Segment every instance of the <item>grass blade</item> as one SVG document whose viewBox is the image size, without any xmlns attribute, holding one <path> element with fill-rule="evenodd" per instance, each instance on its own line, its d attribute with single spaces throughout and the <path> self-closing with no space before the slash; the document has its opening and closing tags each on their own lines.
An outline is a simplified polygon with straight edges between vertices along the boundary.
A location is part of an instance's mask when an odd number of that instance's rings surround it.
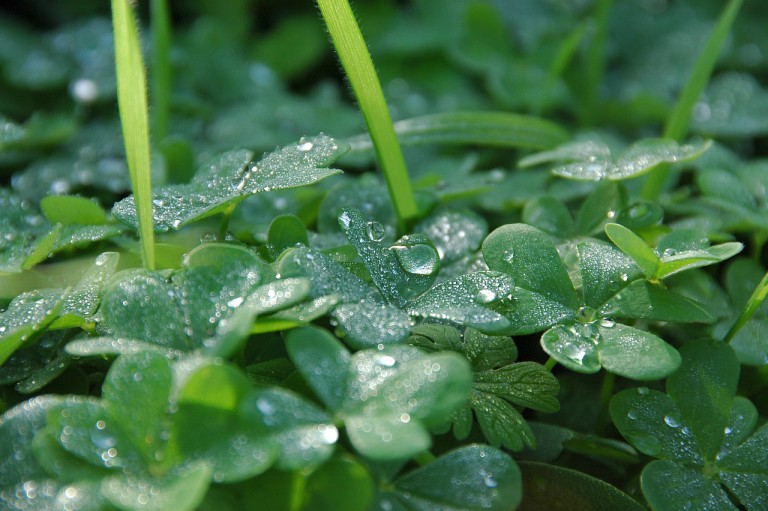
<svg viewBox="0 0 768 511">
<path fill-rule="evenodd" d="M 417 215 L 417 208 L 404 160 L 378 78 L 365 42 L 352 10 L 347 0 L 318 0 L 317 3 L 327 26 L 334 46 L 361 109 L 388 186 L 389 191 L 401 228 Z"/>
<path fill-rule="evenodd" d="M 768 273 L 766 273 L 750 297 L 736 322 L 728 332 L 724 340 L 726 342 L 730 343 L 733 338 L 752 316 L 764 301 L 768 295 Z"/>
<path fill-rule="evenodd" d="M 708 83 L 723 45 L 729 33 L 743 0 L 730 0 L 722 12 L 714 30 L 702 51 L 684 88 L 667 121 L 663 134 L 664 138 L 668 138 L 681 142 L 687 134 L 692 112 L 695 105 Z M 642 191 L 643 198 L 655 201 L 670 179 L 670 169 L 669 165 L 663 165 L 650 175 L 644 184 Z"/>
<path fill-rule="evenodd" d="M 167 0 L 150 0 L 151 15 L 152 57 L 151 77 L 152 97 L 153 101 L 152 108 L 152 134 L 156 143 L 160 142 L 168 135 L 170 106 L 171 84 L 172 80 L 170 58 L 171 32 L 171 25 Z"/>
<path fill-rule="evenodd" d="M 405 145 L 442 144 L 472 144 L 496 147 L 507 147 L 537 149 L 546 149 L 568 141 L 568 133 L 557 124 L 536 117 L 500 112 L 477 112 L 459 112 L 431 114 L 399 121 L 394 124 L 394 129 L 401 144 Z M 371 139 L 364 134 L 349 141 L 353 151 L 364 151 L 373 148 Z"/>
<path fill-rule="evenodd" d="M 145 267 L 153 270 L 155 265 L 154 248 L 154 236 L 152 220 L 149 128 L 146 73 L 140 45 L 137 23 L 129 0 L 111 0 L 112 7 L 118 102 L 124 142 L 131 183 L 137 206 L 139 225 L 139 232 L 142 248 L 142 260 Z"/>
</svg>

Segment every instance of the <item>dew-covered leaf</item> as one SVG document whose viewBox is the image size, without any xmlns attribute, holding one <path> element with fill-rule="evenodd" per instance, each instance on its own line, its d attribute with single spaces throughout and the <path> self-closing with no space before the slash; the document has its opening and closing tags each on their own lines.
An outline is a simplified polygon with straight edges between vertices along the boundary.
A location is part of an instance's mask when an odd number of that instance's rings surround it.
<svg viewBox="0 0 768 511">
<path fill-rule="evenodd" d="M 112 419 L 118 421 L 131 441 L 140 451 L 147 466 L 155 465 L 162 459 L 169 426 L 165 417 L 172 385 L 172 374 L 169 360 L 160 353 L 150 351 L 119 357 L 110 368 L 102 388 L 103 405 Z"/>
<path fill-rule="evenodd" d="M 277 464 L 279 468 L 287 470 L 297 470 L 312 466 L 316 466 L 327 460 L 333 452 L 339 434 L 329 415 L 312 404 L 287 390 L 276 388 L 255 390 L 245 397 L 238 407 L 243 418 L 258 424 L 262 427 L 265 436 L 279 446 L 280 452 Z"/>
<path fill-rule="evenodd" d="M 505 331 L 509 326 L 509 321 L 502 315 L 488 308 L 492 304 L 501 300 L 512 291 L 513 282 L 511 277 L 502 273 L 494 272 L 478 272 L 459 276 L 437 284 L 415 300 L 408 307 L 409 314 L 422 317 L 435 319 L 472 327 L 490 333 Z"/>
<path fill-rule="evenodd" d="M 272 258 L 276 259 L 287 249 L 298 245 L 309 246 L 307 231 L 303 223 L 298 217 L 291 215 L 281 215 L 274 218 L 270 224 L 267 239 L 267 246 Z"/>
<path fill-rule="evenodd" d="M 575 317 L 577 311 L 557 301 L 552 300 L 541 294 L 519 287 L 514 287 L 510 294 L 500 301 L 491 305 L 492 309 L 498 312 L 510 321 L 510 326 L 504 333 L 512 335 L 523 335 L 542 331 L 560 322 Z"/>
<path fill-rule="evenodd" d="M 335 338 L 324 330 L 312 327 L 305 327 L 290 331 L 286 338 L 286 348 L 297 369 L 318 396 L 328 408 L 334 411 L 342 409 L 348 377 L 350 355 L 346 348 Z"/>
<path fill-rule="evenodd" d="M 628 200 L 626 187 L 619 182 L 611 181 L 603 181 L 596 184 L 593 191 L 586 197 L 577 212 L 575 222 L 576 232 L 584 236 L 588 236 L 603 232 L 604 226 L 615 218 L 617 213 L 625 208 Z"/>
<path fill-rule="evenodd" d="M 486 220 L 480 216 L 468 210 L 462 211 L 446 210 L 432 214 L 415 225 L 415 231 L 424 234 L 433 242 L 440 257 L 441 263 L 449 263 L 455 261 L 479 248 L 488 232 L 488 226 Z"/>
<path fill-rule="evenodd" d="M 594 241 L 586 241 L 578 244 L 579 259 L 585 305 L 590 307 L 597 308 L 641 275 L 641 271 L 632 259 L 620 251 L 605 243 Z"/>
<path fill-rule="evenodd" d="M 721 511 L 736 511 L 740 509 L 733 504 L 728 495 L 717 481 L 694 469 L 684 465 L 667 460 L 655 460 L 648 464 L 643 471 L 640 480 L 644 496 L 655 511 L 673 511 L 689 507 L 693 509 L 711 509 Z"/>
<path fill-rule="evenodd" d="M 126 511 L 163 511 L 171 508 L 180 511 L 192 511 L 198 508 L 204 497 L 211 479 L 211 468 L 203 463 L 189 464 L 159 478 L 145 478 L 133 476 L 116 476 L 106 479 L 102 483 L 102 493 L 109 499 L 111 503 Z"/>
<path fill-rule="evenodd" d="M 612 317 L 616 317 L 687 323 L 692 322 L 711 322 L 715 319 L 710 311 L 692 300 L 662 287 L 651 284 L 645 280 L 636 280 L 627 286 L 607 302 L 603 308 L 604 312 Z"/>
<path fill-rule="evenodd" d="M 597 478 L 575 470 L 550 464 L 531 462 L 519 462 L 522 473 L 524 499 L 517 511 L 536 511 L 542 509 L 553 511 L 571 511 L 576 501 L 582 511 L 595 511 L 612 509 L 630 511 L 641 511 L 645 509 L 635 500 L 615 487 Z"/>
<path fill-rule="evenodd" d="M 599 356 L 603 367 L 610 372 L 629 378 L 637 380 L 653 380 L 663 378 L 674 372 L 680 365 L 680 356 L 674 348 L 652 333 L 617 323 L 609 319 L 604 319 L 599 322 L 598 331 L 601 339 Z"/>
<path fill-rule="evenodd" d="M 502 447 L 514 451 L 519 451 L 526 446 L 530 447 L 535 444 L 535 438 L 528 424 L 519 411 L 507 401 L 491 393 L 473 391 L 470 397 L 469 405 L 459 412 L 467 413 L 467 417 L 470 421 L 473 413 L 485 439 L 491 445 L 498 448 Z M 460 422 L 454 418 L 454 433 L 457 438 L 462 439 L 466 438 L 471 430 L 468 426 L 463 433 Z"/>
<path fill-rule="evenodd" d="M 512 337 L 487 335 L 473 328 L 467 328 L 464 332 L 464 340 L 463 347 L 460 348 L 470 361 L 475 371 L 486 371 L 501 368 L 512 363 L 517 359 L 518 351 Z M 458 349 L 446 347 L 445 349 Z"/>
<path fill-rule="evenodd" d="M 526 361 L 526 362 L 511 363 L 500 368 L 476 372 L 474 387 L 475 391 L 492 394 L 503 398 L 518 406 L 550 413 L 556 412 L 559 408 L 559 403 L 556 397 L 559 390 L 559 385 L 557 380 L 551 373 L 538 363 Z"/>
<path fill-rule="evenodd" d="M 213 471 L 212 478 L 218 482 L 234 482 L 246 479 L 263 472 L 273 464 L 279 455 L 278 446 L 266 435 L 263 427 L 251 417 L 241 414 L 240 405 L 252 391 L 252 387 L 245 375 L 233 367 L 224 365 L 207 365 L 194 372 L 186 381 L 178 396 L 178 411 L 174 417 L 174 434 L 180 451 L 187 460 L 198 460 L 209 464 Z"/>
<path fill-rule="evenodd" d="M 339 229 L 338 217 L 341 206 L 360 211 L 372 222 L 378 222 L 385 231 L 381 241 L 394 241 L 396 220 L 395 212 L 389 195 L 380 193 L 384 184 L 379 177 L 373 174 L 365 174 L 359 178 L 341 183 L 333 187 L 325 196 L 319 206 L 317 223 L 319 232 L 325 234 L 338 233 Z M 374 234 L 380 235 L 378 228 L 374 227 Z"/>
<path fill-rule="evenodd" d="M 516 508 L 522 498 L 522 486 L 520 470 L 514 460 L 502 452 L 491 447 L 479 445 L 469 445 L 447 453 L 431 463 L 410 472 L 396 480 L 391 491 L 394 497 L 404 505 L 406 509 L 417 511 L 435 511 L 442 509 L 476 511 L 487 510 L 500 511 Z"/>
<path fill-rule="evenodd" d="M 0 418 L 0 487 L 4 493 L 9 489 L 28 481 L 48 479 L 48 475 L 34 457 L 32 447 L 32 443 L 35 435 L 46 427 L 48 410 L 64 402 L 64 398 L 53 396 L 38 396 L 17 405 L 6 411 Z M 4 500 L 6 496 L 1 496 L 0 500 Z"/>
<path fill-rule="evenodd" d="M 253 194 L 260 192 L 295 187 L 313 183 L 339 172 L 339 170 L 325 168 L 346 151 L 333 139 L 324 135 L 301 140 L 298 144 L 289 145 L 265 156 L 258 162 L 252 164 L 253 154 L 246 150 L 234 150 L 218 155 L 202 166 L 190 183 L 170 185 L 156 188 L 152 195 L 154 228 L 159 231 L 176 230 L 187 224 L 221 212 Z M 115 218 L 135 228 L 138 224 L 134 197 L 130 196 L 114 205 L 112 212 Z"/>
<path fill-rule="evenodd" d="M 548 195 L 535 198 L 527 202 L 523 211 L 523 219 L 524 223 L 531 225 L 553 236 L 560 238 L 568 238 L 573 234 L 574 228 L 574 222 L 569 211 L 563 202 L 551 196 Z"/>
<path fill-rule="evenodd" d="M 24 293 L 13 299 L 6 310 L 0 316 L 0 363 L 4 362 L 21 346 L 32 336 L 43 329 L 55 320 L 64 304 L 64 299 L 68 291 L 59 289 L 49 289 Z"/>
<path fill-rule="evenodd" d="M 342 208 L 339 215 L 339 224 L 348 240 L 355 248 L 368 269 L 372 279 L 387 301 L 402 308 L 429 288 L 435 281 L 440 265 L 438 253 L 431 241 L 424 234 L 415 234 L 402 237 L 391 246 L 387 246 L 382 242 L 385 232 L 380 224 L 366 221 L 360 212 L 352 209 Z"/>
<path fill-rule="evenodd" d="M 59 223 L 63 225 L 102 225 L 107 223 L 107 216 L 105 211 L 95 202 L 89 199 L 77 196 L 51 195 L 46 197 L 41 201 L 40 206 L 43 213 L 50 223 L 54 224 Z"/>
<path fill-rule="evenodd" d="M 303 247 L 299 247 L 285 252 L 278 262 L 278 271 L 282 277 L 306 277 L 310 279 L 311 285 L 310 295 L 315 298 L 334 295 L 338 297 L 342 303 L 356 303 L 364 300 L 373 303 L 381 303 L 382 299 L 375 289 L 368 285 L 361 279 L 320 251 Z"/>
<path fill-rule="evenodd" d="M 369 303 L 364 300 L 358 303 L 341 304 L 333 309 L 332 316 L 338 321 L 339 327 L 345 335 L 344 339 L 351 347 L 359 349 L 403 342 L 410 332 L 411 323 L 408 314 L 394 306 L 387 304 Z"/>
<path fill-rule="evenodd" d="M 100 303 L 101 295 L 104 287 L 115 272 L 118 263 L 119 255 L 113 252 L 106 252 L 97 256 L 92 267 L 88 268 L 79 281 L 64 297 L 64 302 L 58 316 L 51 325 L 52 328 L 65 328 L 79 326 L 94 314 Z"/>
<path fill-rule="evenodd" d="M 714 341 L 687 342 L 681 349 L 683 360 L 680 370 L 673 374 L 667 381 L 667 391 L 678 407 L 682 415 L 690 425 L 693 435 L 696 439 L 706 459 L 711 460 L 715 457 L 724 439 L 724 431 L 730 416 L 730 411 L 739 379 L 740 366 L 733 350 L 728 344 Z"/>
<path fill-rule="evenodd" d="M 468 362 L 460 355 L 448 352 L 425 354 L 412 346 L 390 346 L 380 350 L 366 350 L 358 352 L 352 356 L 343 408 L 344 421 L 349 437 L 355 448 L 367 457 L 380 460 L 404 459 L 427 448 L 431 441 L 424 425 L 445 422 L 466 400 L 472 385 L 472 374 Z"/>
<path fill-rule="evenodd" d="M 511 275 L 515 286 L 537 293 L 570 309 L 579 309 L 579 300 L 566 269 L 553 243 L 548 235 L 533 227 L 523 224 L 510 224 L 495 229 L 484 241 L 482 247 L 483 256 L 490 269 Z"/>
<path fill-rule="evenodd" d="M 665 393 L 641 387 L 618 392 L 610 401 L 610 414 L 613 422 L 623 437 L 644 454 L 662 459 L 673 460 L 692 465 L 700 465 L 703 461 L 701 453 L 691 430 L 690 425 L 682 416 L 674 401 Z"/>
<path fill-rule="evenodd" d="M 645 380 L 662 378 L 670 374 L 679 366 L 680 360 L 676 351 L 662 340 L 653 334 L 624 325 L 619 324 L 607 317 L 591 324 L 574 323 L 569 325 L 559 325 L 545 332 L 541 339 L 542 348 L 560 363 L 574 371 L 584 373 L 598 372 L 601 366 L 609 371 L 632 379 Z"/>
<path fill-rule="evenodd" d="M 629 229 L 619 224 L 610 223 L 605 226 L 605 232 L 614 244 L 626 254 L 632 258 L 642 270 L 646 277 L 650 279 L 655 277 L 661 262 L 659 257 L 649 245 L 641 238 Z"/>
<path fill-rule="evenodd" d="M 730 242 L 696 250 L 687 250 L 679 252 L 670 249 L 662 251 L 660 264 L 657 270 L 657 279 L 665 278 L 676 273 L 690 269 L 716 264 L 732 257 L 739 253 L 744 247 L 742 243 L 738 242 Z"/>
<path fill-rule="evenodd" d="M 712 142 L 680 145 L 675 141 L 667 139 L 646 139 L 635 143 L 617 157 L 613 156 L 609 147 L 604 143 L 590 140 L 565 144 L 553 150 L 535 154 L 521 160 L 520 165 L 525 167 L 554 162 L 566 162 L 553 168 L 551 172 L 562 177 L 581 180 L 622 180 L 640 176 L 662 163 L 672 163 L 689 161 L 698 157 L 708 149 Z"/>
<path fill-rule="evenodd" d="M 768 504 L 768 496 L 765 491 L 768 478 L 768 451 L 766 447 L 768 438 L 768 426 L 764 425 L 737 448 L 724 456 L 718 461 L 718 466 L 721 470 L 720 478 L 729 489 L 747 509 L 759 509 Z M 729 425 L 728 429 L 733 430 Z"/>
<path fill-rule="evenodd" d="M 144 468 L 142 454 L 126 430 L 120 419 L 113 418 L 99 400 L 92 398 L 74 398 L 53 408 L 48 412 L 48 422 L 61 446 L 74 455 L 98 467 L 119 468 L 128 471 L 136 471 Z"/>
</svg>

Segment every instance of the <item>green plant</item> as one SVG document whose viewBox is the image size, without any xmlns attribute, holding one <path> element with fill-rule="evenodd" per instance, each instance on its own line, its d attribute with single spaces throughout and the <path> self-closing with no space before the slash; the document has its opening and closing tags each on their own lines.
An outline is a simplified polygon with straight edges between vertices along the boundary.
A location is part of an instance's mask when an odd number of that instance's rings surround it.
<svg viewBox="0 0 768 511">
<path fill-rule="evenodd" d="M 319 1 L 319 8 L 370 133 L 360 133 L 359 113 L 332 68 L 321 21 L 300 1 L 286 11 L 270 2 L 151 2 L 146 12 L 116 0 L 111 9 L 61 4 L 38 20 L 31 9 L 0 21 L 0 509 L 366 511 L 641 509 L 759 510 L 767 506 L 766 401 L 768 355 L 765 242 L 768 238 L 765 90 L 758 78 L 765 74 L 765 9 L 733 0 L 723 10 L 717 1 L 563 3 L 521 0 L 515 9 L 489 0 L 358 1 L 354 16 L 347 2 Z M 141 51 L 151 52 L 149 107 Z"/>
</svg>

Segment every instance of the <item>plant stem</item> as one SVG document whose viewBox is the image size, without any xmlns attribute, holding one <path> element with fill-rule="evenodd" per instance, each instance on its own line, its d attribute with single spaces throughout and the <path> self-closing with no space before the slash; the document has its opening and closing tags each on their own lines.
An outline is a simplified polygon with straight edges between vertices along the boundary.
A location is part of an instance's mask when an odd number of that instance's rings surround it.
<svg viewBox="0 0 768 511">
<path fill-rule="evenodd" d="M 151 270 L 155 267 L 154 240 L 151 195 L 150 147 L 146 73 L 140 45 L 137 23 L 129 0 L 111 0 L 112 7 L 116 71 L 118 104 L 131 183 L 136 204 L 142 250 L 142 259 L 144 267 Z"/>
<path fill-rule="evenodd" d="M 587 55 L 586 67 L 587 91 L 582 112 L 582 120 L 587 124 L 591 124 L 595 119 L 595 111 L 599 96 L 599 91 L 602 81 L 605 65 L 605 43 L 607 36 L 609 16 L 613 0 L 598 0 L 595 7 L 595 17 L 596 25 L 592 42 L 589 47 Z"/>
<path fill-rule="evenodd" d="M 596 421 L 595 429 L 598 434 L 602 433 L 604 423 L 606 423 L 609 411 L 609 403 L 614 391 L 615 381 L 615 374 L 606 371 L 603 381 L 600 397 L 600 406 Z"/>
<path fill-rule="evenodd" d="M 289 507 L 290 511 L 299 511 L 303 506 L 305 498 L 306 484 L 306 480 L 307 478 L 305 472 L 301 470 L 296 470 L 293 475 L 293 482 L 290 502 Z"/>
<path fill-rule="evenodd" d="M 400 145 L 397 139 L 378 78 L 365 42 L 352 10 L 347 0 L 316 0 L 329 31 L 333 44 L 348 78 L 361 110 L 372 140 L 380 164 L 384 174 L 401 229 L 417 215 L 417 207 Z"/>
<path fill-rule="evenodd" d="M 664 129 L 663 136 L 680 142 L 686 137 L 692 113 L 695 105 L 708 83 L 723 45 L 729 33 L 743 0 L 730 0 L 720 16 L 714 30 L 702 51 L 683 90 L 668 119 Z M 661 165 L 649 175 L 642 189 L 642 197 L 648 200 L 656 200 L 672 177 L 670 165 Z"/>
<path fill-rule="evenodd" d="M 151 79 L 152 91 L 152 133 L 156 144 L 166 138 L 169 128 L 169 121 L 171 86 L 172 81 L 170 59 L 171 33 L 171 25 L 167 0 L 150 0 L 151 13 L 152 57 Z"/>
<path fill-rule="evenodd" d="M 768 295 L 768 273 L 766 273 L 750 297 L 736 322 L 728 332 L 724 339 L 724 342 L 730 343 L 737 333 L 752 316 Z"/>
<path fill-rule="evenodd" d="M 420 466 L 424 466 L 436 460 L 436 458 L 433 454 L 428 451 L 423 452 L 418 454 L 414 457 L 414 461 Z"/>
<path fill-rule="evenodd" d="M 553 368 L 557 365 L 557 361 L 552 357 L 549 357 L 547 361 L 545 362 L 544 366 L 546 370 L 551 372 Z"/>
</svg>

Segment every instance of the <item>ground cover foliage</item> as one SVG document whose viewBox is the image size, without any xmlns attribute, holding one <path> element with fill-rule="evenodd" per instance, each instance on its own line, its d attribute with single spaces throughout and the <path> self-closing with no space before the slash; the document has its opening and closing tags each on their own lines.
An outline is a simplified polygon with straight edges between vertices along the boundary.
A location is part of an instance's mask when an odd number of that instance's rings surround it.
<svg viewBox="0 0 768 511">
<path fill-rule="evenodd" d="M 671 0 L 460 0 L 359 1 L 354 5 L 403 151 L 408 176 L 381 160 L 381 142 L 362 120 L 386 131 L 388 120 L 372 114 L 356 84 L 362 63 L 348 63 L 334 32 L 339 1 L 303 2 L 137 2 L 139 35 L 112 36 L 120 17 L 101 2 L 47 2 L 40 0 L 0 10 L 0 508 L 12 510 L 137 510 L 401 511 L 549 509 L 759 510 L 768 508 L 768 323 L 765 243 L 768 239 L 768 59 L 767 14 L 760 2 Z M 114 57 L 145 58 L 150 110 L 142 108 L 142 74 Z M 145 123 L 152 147 L 126 132 Z"/>
</svg>

